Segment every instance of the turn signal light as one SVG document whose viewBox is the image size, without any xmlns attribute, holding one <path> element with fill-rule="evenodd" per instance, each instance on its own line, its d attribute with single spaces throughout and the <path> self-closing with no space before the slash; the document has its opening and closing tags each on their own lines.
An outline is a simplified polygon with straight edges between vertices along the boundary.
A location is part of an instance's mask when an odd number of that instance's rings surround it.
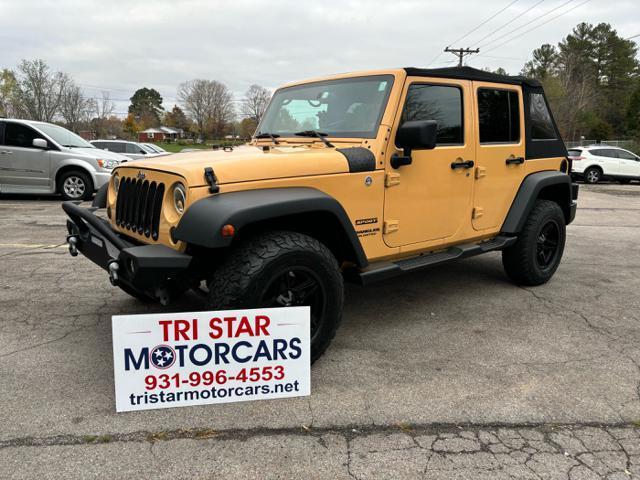
<svg viewBox="0 0 640 480">
<path fill-rule="evenodd" d="M 232 224 L 227 224 L 222 227 L 221 231 L 221 235 L 224 237 L 233 237 L 235 234 L 235 228 Z"/>
</svg>

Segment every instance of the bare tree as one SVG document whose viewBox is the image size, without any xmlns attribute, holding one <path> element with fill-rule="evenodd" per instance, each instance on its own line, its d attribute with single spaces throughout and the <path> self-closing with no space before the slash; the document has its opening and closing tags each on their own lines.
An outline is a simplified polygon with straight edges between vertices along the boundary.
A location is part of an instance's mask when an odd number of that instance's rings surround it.
<svg viewBox="0 0 640 480">
<path fill-rule="evenodd" d="M 63 93 L 60 105 L 60 114 L 66 123 L 68 128 L 77 132 L 81 123 L 89 121 L 94 105 L 93 100 L 84 96 L 81 88 L 72 82 L 69 82 Z"/>
<path fill-rule="evenodd" d="M 228 123 L 233 120 L 234 114 L 232 94 L 224 84 L 214 80 L 195 79 L 181 84 L 178 90 L 178 99 L 197 125 L 200 138 L 204 139 L 206 128 L 210 127 L 214 136 L 220 136 Z"/>
<path fill-rule="evenodd" d="M 92 107 L 93 123 L 97 132 L 96 132 L 99 137 L 103 136 L 107 128 L 107 121 L 112 115 L 115 109 L 115 105 L 113 101 L 111 101 L 109 92 L 103 91 L 101 93 L 101 97 L 92 100 Z"/>
<path fill-rule="evenodd" d="M 63 95 L 67 86 L 72 81 L 68 75 L 60 72 L 53 72 L 43 60 L 22 60 L 18 67 L 18 85 L 17 96 L 22 116 L 35 120 L 51 122 L 59 112 Z"/>
<path fill-rule="evenodd" d="M 246 92 L 242 104 L 242 112 L 245 117 L 253 119 L 257 123 L 259 123 L 267 107 L 271 97 L 271 92 L 265 88 L 256 84 L 252 84 Z"/>
</svg>

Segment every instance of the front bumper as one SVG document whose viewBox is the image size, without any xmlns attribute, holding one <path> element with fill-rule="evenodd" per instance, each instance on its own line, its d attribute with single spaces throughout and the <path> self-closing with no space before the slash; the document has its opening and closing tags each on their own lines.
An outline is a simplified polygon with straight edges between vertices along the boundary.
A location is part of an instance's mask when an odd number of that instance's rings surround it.
<svg viewBox="0 0 640 480">
<path fill-rule="evenodd" d="M 63 202 L 62 207 L 69 217 L 67 223 L 69 252 L 74 256 L 79 252 L 109 273 L 111 283 L 115 285 L 123 285 L 136 292 L 159 300 L 164 304 L 169 302 L 169 285 L 186 275 L 191 264 L 192 257 L 161 244 L 137 245 L 117 234 L 107 221 L 94 214 L 96 208 L 84 208 L 72 202 Z"/>
</svg>

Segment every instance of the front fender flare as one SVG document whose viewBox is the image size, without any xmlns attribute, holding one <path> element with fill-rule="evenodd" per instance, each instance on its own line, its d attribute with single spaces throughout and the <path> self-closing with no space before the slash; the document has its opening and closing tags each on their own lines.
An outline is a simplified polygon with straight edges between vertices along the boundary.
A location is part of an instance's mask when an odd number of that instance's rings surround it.
<svg viewBox="0 0 640 480">
<path fill-rule="evenodd" d="M 316 189 L 303 187 L 248 190 L 213 195 L 197 201 L 188 208 L 172 234 L 173 239 L 208 248 L 218 248 L 230 246 L 233 238 L 221 236 L 222 227 L 227 224 L 233 225 L 239 233 L 243 227 L 262 221 L 307 213 L 323 212 L 331 214 L 337 219 L 344 232 L 353 251 L 357 265 L 364 268 L 368 263 L 364 251 L 349 217 L 336 199 Z"/>
</svg>

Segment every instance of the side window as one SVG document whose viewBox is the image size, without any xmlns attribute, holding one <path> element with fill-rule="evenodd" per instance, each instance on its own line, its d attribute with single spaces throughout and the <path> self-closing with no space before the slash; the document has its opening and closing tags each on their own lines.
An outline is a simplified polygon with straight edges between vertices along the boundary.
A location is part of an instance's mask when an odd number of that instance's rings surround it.
<svg viewBox="0 0 640 480">
<path fill-rule="evenodd" d="M 139 152 L 139 148 L 137 148 L 137 146 L 131 143 L 127 143 L 126 145 L 125 143 L 126 149 L 126 153 L 136 154 L 137 153 L 141 153 Z"/>
<path fill-rule="evenodd" d="M 595 149 L 597 150 L 592 150 L 590 151 L 592 155 L 600 156 L 601 157 L 614 158 L 618 158 L 616 150 L 610 149 Z"/>
<path fill-rule="evenodd" d="M 437 145 L 459 145 L 464 143 L 462 90 L 458 87 L 422 84 L 413 84 L 409 86 L 401 122 L 420 120 L 437 120 Z"/>
<path fill-rule="evenodd" d="M 110 151 L 118 153 L 125 153 L 125 144 L 120 142 L 108 142 L 106 146 Z"/>
<path fill-rule="evenodd" d="M 27 148 L 33 148 L 33 140 L 36 138 L 42 138 L 44 137 L 31 128 L 21 124 L 8 122 L 5 127 L 5 140 L 4 144 L 8 146 L 13 146 Z"/>
<path fill-rule="evenodd" d="M 517 143 L 520 138 L 520 121 L 518 93 L 514 91 L 508 90 L 481 88 L 478 93 L 479 126 L 481 143 Z"/>
<path fill-rule="evenodd" d="M 554 140 L 557 138 L 556 133 L 550 113 L 543 94 L 539 93 L 534 93 L 530 95 L 530 104 L 529 113 L 531 121 L 531 138 L 534 140 Z"/>
<path fill-rule="evenodd" d="M 104 142 L 92 142 L 92 145 L 99 149 L 103 149 L 108 148 L 107 144 Z"/>
<path fill-rule="evenodd" d="M 637 157 L 631 153 L 624 150 L 618 150 L 617 152 L 619 158 L 627 160 L 637 160 Z"/>
</svg>

